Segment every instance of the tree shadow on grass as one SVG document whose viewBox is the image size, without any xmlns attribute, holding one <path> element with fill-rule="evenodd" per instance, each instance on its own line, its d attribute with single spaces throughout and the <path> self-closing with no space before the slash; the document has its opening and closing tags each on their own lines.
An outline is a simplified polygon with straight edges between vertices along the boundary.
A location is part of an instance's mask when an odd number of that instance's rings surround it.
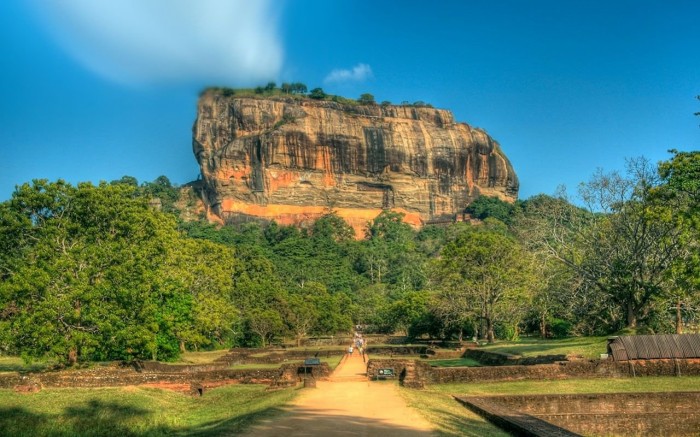
<svg viewBox="0 0 700 437">
<path fill-rule="evenodd" d="M 226 435 L 238 435 L 249 430 L 255 435 L 269 436 L 290 435 L 293 430 L 304 430 L 305 435 L 356 435 L 390 437 L 394 436 L 409 437 L 424 437 L 435 436 L 430 432 L 413 429 L 410 424 L 402 425 L 393 424 L 370 418 L 347 416 L 307 409 L 295 410 L 293 415 L 289 415 L 289 409 L 274 407 L 222 420 L 214 421 L 190 427 L 174 428 L 163 426 L 155 426 L 136 431 L 125 423 L 137 416 L 148 415 L 149 411 L 113 403 L 92 400 L 85 406 L 66 408 L 63 413 L 57 415 L 36 413 L 24 408 L 0 408 L 0 436 L 24 437 L 44 436 L 48 437 L 103 436 L 133 437 L 158 436 L 187 436 L 204 437 Z"/>
<path fill-rule="evenodd" d="M 255 424 L 261 421 L 269 420 L 273 421 L 286 411 L 283 408 L 273 407 L 262 410 L 221 420 L 217 420 L 190 427 L 183 428 L 176 430 L 171 430 L 168 435 L 200 437 L 205 437 L 225 435 L 237 435 L 245 431 Z"/>
<path fill-rule="evenodd" d="M 123 436 L 136 435 L 128 427 L 125 423 L 138 418 L 151 414 L 149 410 L 139 408 L 114 402 L 107 402 L 93 399 L 88 401 L 86 405 L 66 407 L 62 416 L 71 427 L 74 432 L 79 435 L 108 435 Z"/>
<path fill-rule="evenodd" d="M 140 435 L 132 431 L 125 422 L 149 414 L 148 410 L 141 409 L 112 402 L 104 402 L 97 400 L 92 400 L 83 406 L 66 408 L 62 414 L 37 413 L 21 407 L 0 408 L 0 436 L 33 436 L 61 437 L 76 436 L 116 436 L 124 437 Z"/>
<path fill-rule="evenodd" d="M 39 435 L 36 430 L 43 428 L 48 420 L 48 416 L 43 414 L 37 414 L 23 408 L 17 407 L 0 408 L 0 436 L 32 436 Z"/>
<path fill-rule="evenodd" d="M 223 433 L 247 431 L 251 435 L 265 437 L 299 435 L 338 436 L 418 437 L 435 437 L 434 432 L 413 428 L 410 423 L 402 424 L 390 423 L 380 419 L 337 414 L 330 410 L 319 410 L 311 408 L 295 408 L 292 414 L 284 414 L 285 409 L 274 408 L 269 413 L 268 417 L 262 419 L 259 414 L 254 417 L 253 429 L 249 427 L 250 423 L 235 424 L 224 422 L 201 432 L 188 433 L 185 435 L 204 436 L 222 435 Z"/>
<path fill-rule="evenodd" d="M 441 435 L 447 437 L 499 437 L 510 436 L 511 434 L 499 428 L 495 425 L 485 420 L 478 420 L 467 417 L 466 411 L 464 416 L 451 413 L 444 411 L 435 411 L 439 416 L 442 426 L 442 430 Z"/>
</svg>

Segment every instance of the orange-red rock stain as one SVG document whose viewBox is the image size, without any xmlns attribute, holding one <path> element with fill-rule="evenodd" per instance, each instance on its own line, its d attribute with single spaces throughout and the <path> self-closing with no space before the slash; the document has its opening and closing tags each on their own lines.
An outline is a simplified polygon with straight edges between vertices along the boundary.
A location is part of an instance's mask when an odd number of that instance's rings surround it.
<svg viewBox="0 0 700 437">
<path fill-rule="evenodd" d="M 282 225 L 294 225 L 315 220 L 328 213 L 328 208 L 321 206 L 304 206 L 280 204 L 257 205 L 237 202 L 232 199 L 224 199 L 221 204 L 222 212 L 229 213 L 237 213 L 259 217 L 269 220 L 273 220 Z M 384 210 L 380 209 L 336 208 L 332 211 L 346 221 L 353 228 L 357 239 L 362 238 L 368 223 L 379 215 Z M 404 214 L 403 221 L 415 227 L 421 227 L 423 222 L 419 214 L 401 208 L 397 208 L 392 210 Z"/>
</svg>

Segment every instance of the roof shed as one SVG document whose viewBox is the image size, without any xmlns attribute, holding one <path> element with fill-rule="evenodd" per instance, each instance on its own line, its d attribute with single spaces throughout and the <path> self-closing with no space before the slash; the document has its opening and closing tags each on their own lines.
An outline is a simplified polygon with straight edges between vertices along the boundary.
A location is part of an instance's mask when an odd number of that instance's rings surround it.
<svg viewBox="0 0 700 437">
<path fill-rule="evenodd" d="M 700 334 L 670 334 L 666 335 L 642 335 L 613 337 L 609 338 L 607 347 L 608 353 L 615 361 L 642 360 L 651 359 L 677 359 L 700 358 Z"/>
</svg>

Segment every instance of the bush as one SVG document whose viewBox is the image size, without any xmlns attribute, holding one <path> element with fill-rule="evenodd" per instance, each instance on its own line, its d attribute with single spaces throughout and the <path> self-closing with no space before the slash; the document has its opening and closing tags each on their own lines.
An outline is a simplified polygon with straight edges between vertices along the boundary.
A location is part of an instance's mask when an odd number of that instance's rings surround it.
<svg viewBox="0 0 700 437">
<path fill-rule="evenodd" d="M 571 332 L 572 326 L 571 322 L 558 318 L 554 318 L 551 322 L 550 327 L 551 333 L 554 338 L 564 338 L 570 336 Z"/>
<path fill-rule="evenodd" d="M 363 93 L 365 94 L 361 94 L 358 100 L 358 103 L 365 105 L 372 105 L 376 104 L 375 100 L 373 95 L 368 93 Z"/>
<path fill-rule="evenodd" d="M 321 89 L 323 88 L 315 88 L 310 91 L 309 96 L 310 98 L 318 100 L 322 100 L 326 98 L 326 93 Z"/>
</svg>

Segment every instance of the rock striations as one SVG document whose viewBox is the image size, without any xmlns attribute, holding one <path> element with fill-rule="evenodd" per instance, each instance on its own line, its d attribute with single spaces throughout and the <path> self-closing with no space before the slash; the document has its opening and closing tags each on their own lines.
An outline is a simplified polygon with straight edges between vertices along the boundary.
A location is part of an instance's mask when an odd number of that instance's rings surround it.
<svg viewBox="0 0 700 437">
<path fill-rule="evenodd" d="M 331 211 L 344 218 L 359 234 L 368 221 L 387 208 L 406 214 L 403 220 L 417 226 L 428 222 L 459 219 L 467 205 L 479 195 L 495 196 L 507 201 L 515 201 L 518 191 L 518 180 L 509 161 L 495 141 L 483 131 L 454 121 L 451 111 L 422 107 L 400 106 L 356 105 L 296 98 L 260 98 L 228 96 L 211 89 L 200 97 L 194 130 L 193 149 L 201 169 L 203 197 L 211 218 L 228 222 L 256 218 L 274 220 L 282 224 L 303 224 Z"/>
</svg>

